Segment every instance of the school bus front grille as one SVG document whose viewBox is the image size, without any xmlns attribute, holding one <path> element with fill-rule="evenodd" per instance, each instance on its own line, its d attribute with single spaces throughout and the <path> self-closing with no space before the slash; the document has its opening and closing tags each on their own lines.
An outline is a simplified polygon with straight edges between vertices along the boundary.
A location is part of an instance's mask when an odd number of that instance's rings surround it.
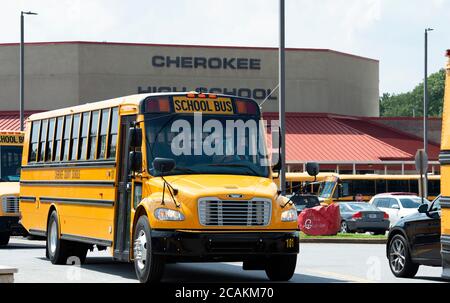
<svg viewBox="0 0 450 303">
<path fill-rule="evenodd" d="M 246 201 L 233 201 L 207 198 L 199 200 L 198 208 L 200 224 L 207 226 L 266 226 L 270 223 L 271 211 L 271 201 L 263 199 L 254 199 Z"/>
<path fill-rule="evenodd" d="M 2 205 L 2 209 L 4 213 L 18 213 L 19 211 L 19 197 L 15 196 L 3 196 L 1 199 Z"/>
</svg>

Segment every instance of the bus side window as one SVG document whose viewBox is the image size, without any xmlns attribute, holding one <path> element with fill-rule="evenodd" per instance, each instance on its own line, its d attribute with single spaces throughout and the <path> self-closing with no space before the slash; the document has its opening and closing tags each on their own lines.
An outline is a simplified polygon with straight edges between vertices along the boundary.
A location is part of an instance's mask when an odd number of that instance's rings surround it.
<svg viewBox="0 0 450 303">
<path fill-rule="evenodd" d="M 387 191 L 387 184 L 386 180 L 378 180 L 374 181 L 376 182 L 376 194 L 382 193 L 386 193 Z"/>
<path fill-rule="evenodd" d="M 45 159 L 45 149 L 47 137 L 48 124 L 48 120 L 43 120 L 42 122 L 40 138 L 39 151 L 38 158 L 38 162 L 46 160 Z"/>
<path fill-rule="evenodd" d="M 99 111 L 97 110 L 98 111 L 93 111 L 91 115 L 91 120 L 89 136 L 88 155 L 88 159 L 92 159 L 91 160 L 95 159 L 96 152 L 97 148 L 98 126 L 99 122 Z"/>
<path fill-rule="evenodd" d="M 350 195 L 350 182 L 348 181 L 347 181 L 340 183 L 342 184 L 341 195 L 342 197 L 346 197 Z"/>
<path fill-rule="evenodd" d="M 404 192 L 409 190 L 408 187 L 408 180 L 388 180 L 387 189 L 388 192 Z"/>
<path fill-rule="evenodd" d="M 98 150 L 97 159 L 101 159 L 105 158 L 106 154 L 107 142 L 107 135 L 109 120 L 109 114 L 110 110 L 108 109 L 103 109 L 101 113 L 100 131 L 99 136 L 99 143 Z"/>
<path fill-rule="evenodd" d="M 419 194 L 419 185 L 420 179 L 411 179 L 410 182 L 410 192 L 414 193 Z"/>
<path fill-rule="evenodd" d="M 134 193 L 133 202 L 134 208 L 135 210 L 140 202 L 141 202 L 142 198 L 142 183 L 138 182 L 135 182 L 134 185 Z"/>
<path fill-rule="evenodd" d="M 357 195 L 360 194 L 364 196 L 373 196 L 375 193 L 375 182 L 372 180 L 354 180 L 353 183 L 353 195 Z"/>
<path fill-rule="evenodd" d="M 56 119 L 52 118 L 54 119 L 50 119 L 48 130 L 48 137 L 46 146 L 46 150 L 45 155 L 46 153 L 45 160 L 46 161 L 52 161 L 53 157 L 52 158 L 54 142 L 54 137 L 55 123 Z"/>
<path fill-rule="evenodd" d="M 71 150 L 71 155 L 70 160 L 76 160 L 77 158 L 78 146 L 79 142 L 80 124 L 80 119 L 81 115 L 80 114 L 76 114 L 73 119 L 72 134 L 70 150 Z"/>
<path fill-rule="evenodd" d="M 72 115 L 69 115 L 65 117 L 65 124 L 64 131 L 63 148 L 62 153 L 63 157 L 62 160 L 65 161 L 69 159 L 69 146 L 72 121 Z"/>
<path fill-rule="evenodd" d="M 32 124 L 31 138 L 30 142 L 31 142 L 28 161 L 31 162 L 36 162 L 37 158 L 38 148 L 38 142 L 39 138 L 40 126 L 41 121 L 33 121 Z"/>
<path fill-rule="evenodd" d="M 440 193 L 440 180 L 428 180 L 428 196 L 438 196 Z"/>
<path fill-rule="evenodd" d="M 55 142 L 54 140 L 55 151 L 53 154 L 53 160 L 56 161 L 60 161 L 61 159 L 61 145 L 62 135 L 63 129 L 64 117 L 58 117 L 57 120 L 55 134 Z"/>
<path fill-rule="evenodd" d="M 78 148 L 78 159 L 83 160 L 87 159 L 86 158 L 88 137 L 88 133 L 90 112 L 85 112 L 82 114 L 81 131 L 80 138 Z"/>
<path fill-rule="evenodd" d="M 112 109 L 112 114 L 110 126 L 109 143 L 108 158 L 115 158 L 116 154 L 117 139 L 118 135 L 117 136 L 118 130 L 118 108 L 116 107 Z"/>
</svg>

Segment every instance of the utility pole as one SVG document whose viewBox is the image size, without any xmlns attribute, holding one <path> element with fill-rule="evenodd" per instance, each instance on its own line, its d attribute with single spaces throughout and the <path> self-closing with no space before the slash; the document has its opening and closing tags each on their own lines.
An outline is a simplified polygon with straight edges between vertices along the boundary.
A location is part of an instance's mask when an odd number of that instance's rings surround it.
<svg viewBox="0 0 450 303">
<path fill-rule="evenodd" d="M 279 40 L 280 38 L 279 45 L 279 114 L 281 141 L 280 157 L 281 165 L 281 169 L 279 174 L 280 186 L 280 190 L 283 195 L 286 193 L 286 156 L 285 152 L 286 150 L 286 146 L 285 111 L 285 0 L 280 0 L 279 5 L 279 14 L 280 12 L 279 21 Z"/>
<path fill-rule="evenodd" d="M 20 77 L 19 75 L 20 81 L 20 85 L 19 83 L 20 89 L 19 95 L 20 101 L 20 130 L 23 131 L 24 129 L 24 15 L 37 15 L 37 13 L 34 13 L 30 11 L 29 12 L 25 12 L 21 11 L 20 20 Z"/>
<path fill-rule="evenodd" d="M 428 32 L 434 30 L 430 28 L 425 29 L 424 38 L 424 92 L 423 101 L 424 99 L 423 106 L 424 106 L 423 111 L 423 130 L 424 132 L 423 137 L 424 151 L 425 155 L 428 155 L 428 110 L 429 106 L 428 101 Z M 428 176 L 427 178 L 428 169 L 426 169 L 424 173 L 425 174 L 423 188 L 424 196 L 428 198 Z"/>
</svg>

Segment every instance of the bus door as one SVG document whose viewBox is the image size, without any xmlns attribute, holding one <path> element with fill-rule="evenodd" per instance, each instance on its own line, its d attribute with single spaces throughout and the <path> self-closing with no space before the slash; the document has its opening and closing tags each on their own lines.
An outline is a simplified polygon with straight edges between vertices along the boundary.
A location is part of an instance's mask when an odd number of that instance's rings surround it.
<svg viewBox="0 0 450 303">
<path fill-rule="evenodd" d="M 125 262 L 129 261 L 130 253 L 129 249 L 130 245 L 130 233 L 131 203 L 135 188 L 134 183 L 129 174 L 128 160 L 130 149 L 129 129 L 136 120 L 136 116 L 121 116 L 120 131 L 121 135 L 119 149 L 119 157 L 117 162 L 118 166 L 117 168 L 119 172 L 118 181 L 117 204 L 115 208 L 115 224 L 114 247 L 114 259 Z"/>
</svg>

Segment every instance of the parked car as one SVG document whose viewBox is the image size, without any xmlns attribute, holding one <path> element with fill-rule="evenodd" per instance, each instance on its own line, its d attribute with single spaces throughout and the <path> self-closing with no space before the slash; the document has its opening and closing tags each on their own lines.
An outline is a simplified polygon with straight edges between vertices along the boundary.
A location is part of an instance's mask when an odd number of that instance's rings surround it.
<svg viewBox="0 0 450 303">
<path fill-rule="evenodd" d="M 297 213 L 300 214 L 303 209 L 308 208 L 312 208 L 318 206 L 320 206 L 320 202 L 317 196 L 309 194 L 294 194 L 292 195 L 288 195 L 287 198 L 291 199 L 291 200 L 295 205 L 297 209 Z"/>
<path fill-rule="evenodd" d="M 414 193 L 386 193 L 380 194 L 374 196 L 369 202 L 371 204 L 385 212 L 389 215 L 390 225 L 391 227 L 400 219 L 406 216 L 417 212 L 418 207 L 421 205 L 422 199 Z M 424 202 L 429 203 L 429 201 L 424 198 Z"/>
<path fill-rule="evenodd" d="M 389 227 L 389 218 L 387 214 L 374 206 L 364 202 L 339 202 L 341 218 L 341 233 L 358 232 L 372 232 L 375 234 L 385 234 Z"/>
<path fill-rule="evenodd" d="M 387 256 L 392 273 L 397 277 L 408 278 L 415 277 L 420 265 L 435 266 L 442 266 L 440 238 L 441 234 L 440 215 L 441 217 L 440 195 L 433 202 L 421 204 L 417 212 L 403 218 L 398 221 L 391 229 L 388 236 L 386 251 Z"/>
</svg>

